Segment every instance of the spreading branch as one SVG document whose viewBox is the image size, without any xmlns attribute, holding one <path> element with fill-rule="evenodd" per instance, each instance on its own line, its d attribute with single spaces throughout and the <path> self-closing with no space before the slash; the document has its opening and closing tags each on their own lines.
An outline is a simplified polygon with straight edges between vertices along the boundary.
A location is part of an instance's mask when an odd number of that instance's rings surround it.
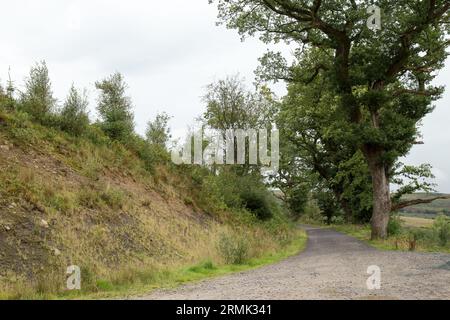
<svg viewBox="0 0 450 320">
<path fill-rule="evenodd" d="M 423 204 L 428 204 L 433 202 L 437 200 L 445 200 L 450 199 L 450 195 L 445 195 L 447 196 L 440 196 L 427 199 L 418 199 L 406 201 L 403 201 L 392 205 L 391 210 L 393 212 L 397 211 L 404 208 L 416 205 Z"/>
</svg>

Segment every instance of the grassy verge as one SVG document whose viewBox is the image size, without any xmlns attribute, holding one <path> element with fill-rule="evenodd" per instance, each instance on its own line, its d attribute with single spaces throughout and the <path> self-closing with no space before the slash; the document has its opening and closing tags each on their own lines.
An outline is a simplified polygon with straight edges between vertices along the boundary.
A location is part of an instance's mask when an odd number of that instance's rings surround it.
<svg viewBox="0 0 450 320">
<path fill-rule="evenodd" d="M 133 273 L 135 274 L 116 283 L 105 281 L 100 281 L 100 291 L 95 293 L 90 293 L 81 291 L 67 293 L 57 296 L 46 298 L 61 299 L 96 299 L 115 298 L 137 296 L 144 294 L 148 294 L 157 289 L 168 288 L 174 288 L 183 284 L 244 271 L 252 270 L 281 261 L 287 258 L 295 255 L 303 251 L 306 245 L 307 236 L 304 231 L 298 230 L 293 240 L 281 250 L 265 254 L 258 258 L 247 259 L 244 263 L 240 264 L 226 265 L 228 264 L 216 265 L 209 260 L 194 266 L 176 269 L 142 271 Z"/>
<path fill-rule="evenodd" d="M 338 231 L 359 239 L 378 249 L 383 250 L 406 251 L 429 252 L 437 252 L 450 253 L 450 247 L 448 244 L 445 246 L 438 245 L 435 240 L 430 227 L 415 227 L 405 226 L 397 235 L 392 236 L 385 240 L 371 240 L 371 230 L 369 225 L 335 225 L 331 227 L 337 231 Z"/>
</svg>

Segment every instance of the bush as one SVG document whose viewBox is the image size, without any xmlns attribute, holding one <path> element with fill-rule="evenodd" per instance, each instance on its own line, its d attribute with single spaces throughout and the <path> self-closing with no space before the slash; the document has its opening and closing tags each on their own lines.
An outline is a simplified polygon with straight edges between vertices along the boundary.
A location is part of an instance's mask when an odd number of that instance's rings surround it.
<svg viewBox="0 0 450 320">
<path fill-rule="evenodd" d="M 87 112 L 88 102 L 87 97 L 85 92 L 83 93 L 79 92 L 74 86 L 72 86 L 60 114 L 59 125 L 62 130 L 67 132 L 76 136 L 80 136 L 85 133 L 87 128 L 89 124 L 89 118 Z"/>
<path fill-rule="evenodd" d="M 244 188 L 241 193 L 240 196 L 243 201 L 245 209 L 246 209 L 254 213 L 257 218 L 261 220 L 267 220 L 273 218 L 273 213 L 270 206 L 265 190 L 255 190 Z"/>
<path fill-rule="evenodd" d="M 220 170 L 218 174 L 212 174 L 208 171 L 204 172 L 199 169 L 192 170 L 192 178 L 194 183 L 199 184 L 200 193 L 197 198 L 198 204 L 209 209 L 214 212 L 218 212 L 222 210 L 228 210 L 236 212 L 250 213 L 244 218 L 252 220 L 255 218 L 264 221 L 272 219 L 278 216 L 282 216 L 285 212 L 280 202 L 275 197 L 272 192 L 268 190 L 257 174 L 240 174 L 233 168 L 224 168 L 224 170 Z"/>
<path fill-rule="evenodd" d="M 100 126 L 102 129 L 111 139 L 120 141 L 125 143 L 131 138 L 134 132 L 134 116 L 132 110 L 132 105 L 130 97 L 126 96 L 127 85 L 124 80 L 123 76 L 119 73 L 116 73 L 101 81 L 95 83 L 96 88 L 100 91 L 97 109 L 101 121 Z"/>
<path fill-rule="evenodd" d="M 248 259 L 249 247 L 248 241 L 244 237 L 240 237 L 236 238 L 230 235 L 223 234 L 220 238 L 218 245 L 219 252 L 227 264 L 242 264 Z"/>
<path fill-rule="evenodd" d="M 435 236 L 438 240 L 439 244 L 442 246 L 446 246 L 447 244 L 450 240 L 450 218 L 447 217 L 443 215 L 439 215 L 436 219 L 433 225 L 433 229 Z"/>
<path fill-rule="evenodd" d="M 331 223 L 335 225 L 341 225 L 345 224 L 345 220 L 343 216 L 333 216 L 331 220 Z"/>
<path fill-rule="evenodd" d="M 402 229 L 402 222 L 399 216 L 397 215 L 392 215 L 390 219 L 388 225 L 387 232 L 388 230 L 388 236 L 395 236 L 400 234 Z"/>
<path fill-rule="evenodd" d="M 56 104 L 56 100 L 53 95 L 47 67 L 45 62 L 42 61 L 31 68 L 29 76 L 26 81 L 25 86 L 25 92 L 22 93 L 19 106 L 20 109 L 30 114 L 35 119 L 42 122 L 46 116 L 51 113 Z"/>
<path fill-rule="evenodd" d="M 91 125 L 86 128 L 85 137 L 93 143 L 93 144 L 98 145 L 105 145 L 111 142 L 111 141 L 97 124 L 92 124 L 94 125 Z"/>
<path fill-rule="evenodd" d="M 133 135 L 125 145 L 129 149 L 136 153 L 140 159 L 144 162 L 144 166 L 147 171 L 153 173 L 156 165 L 170 162 L 170 156 L 166 149 L 162 146 L 155 144 L 150 144 L 139 136 L 137 135 Z"/>
</svg>

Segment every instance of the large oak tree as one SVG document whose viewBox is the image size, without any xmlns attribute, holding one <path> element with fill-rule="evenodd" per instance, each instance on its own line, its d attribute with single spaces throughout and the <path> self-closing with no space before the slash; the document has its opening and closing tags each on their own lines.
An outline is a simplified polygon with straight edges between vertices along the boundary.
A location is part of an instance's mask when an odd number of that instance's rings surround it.
<svg viewBox="0 0 450 320">
<path fill-rule="evenodd" d="M 264 60 L 267 71 L 278 77 L 293 82 L 308 82 L 321 74 L 339 101 L 339 109 L 345 120 L 348 134 L 342 136 L 359 147 L 369 168 L 373 185 L 372 238 L 383 238 L 387 237 L 387 225 L 392 207 L 389 180 L 389 174 L 398 158 L 406 154 L 415 142 L 418 135 L 418 122 L 432 110 L 432 102 L 442 95 L 442 88 L 434 87 L 431 82 L 442 67 L 447 56 L 446 50 L 449 44 L 449 16 L 450 2 L 446 0 L 377 0 L 373 1 L 337 0 L 209 0 L 217 3 L 219 10 L 219 19 L 230 28 L 237 28 L 242 35 L 259 35 L 265 43 L 283 41 L 298 43 L 301 47 L 296 54 L 296 64 L 309 71 L 301 74 L 296 73 L 276 54 L 268 54 Z M 382 29 L 375 33 L 367 27 L 368 14 L 367 10 L 373 4 L 381 8 Z M 317 49 L 321 54 L 301 55 L 304 49 Z"/>
</svg>

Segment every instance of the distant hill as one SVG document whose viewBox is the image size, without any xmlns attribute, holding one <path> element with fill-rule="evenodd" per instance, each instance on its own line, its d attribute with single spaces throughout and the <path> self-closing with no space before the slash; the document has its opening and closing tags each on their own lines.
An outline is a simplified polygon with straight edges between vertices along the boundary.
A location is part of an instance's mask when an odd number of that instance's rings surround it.
<svg viewBox="0 0 450 320">
<path fill-rule="evenodd" d="M 403 215 L 421 217 L 433 218 L 439 214 L 445 214 L 450 216 L 450 198 L 445 200 L 437 200 L 431 203 L 427 204 L 422 204 L 402 209 L 400 211 Z M 430 194 L 422 193 L 416 193 L 418 194 L 409 195 L 404 197 L 405 200 L 424 199 L 445 195 L 446 194 L 428 193 Z"/>
</svg>

